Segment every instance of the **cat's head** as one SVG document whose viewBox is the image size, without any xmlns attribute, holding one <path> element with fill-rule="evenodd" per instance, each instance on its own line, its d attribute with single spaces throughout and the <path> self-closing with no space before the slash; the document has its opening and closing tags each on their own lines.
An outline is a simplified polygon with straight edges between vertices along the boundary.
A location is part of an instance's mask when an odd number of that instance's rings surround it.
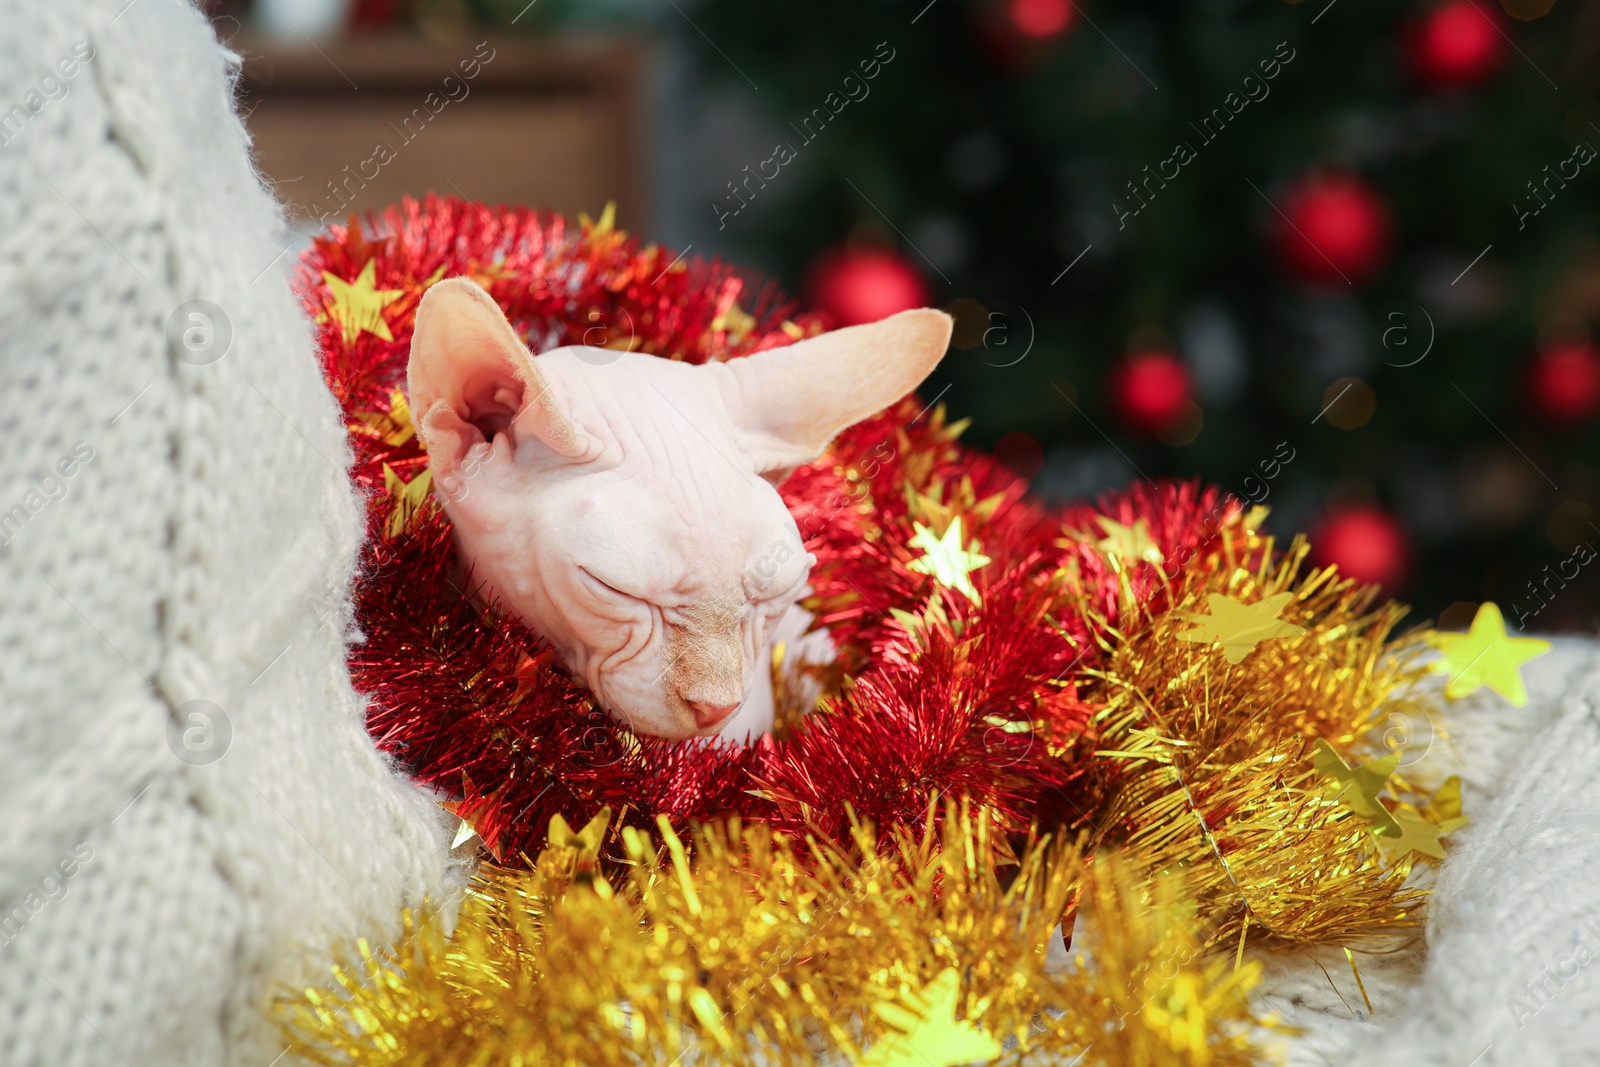
<svg viewBox="0 0 1600 1067">
<path fill-rule="evenodd" d="M 451 519 L 464 560 L 484 592 L 557 647 L 567 666 L 612 716 L 643 733 L 675 738 L 716 734 L 752 687 L 770 628 L 802 591 L 812 562 L 776 487 L 793 469 L 818 457 L 836 433 L 912 391 L 943 357 L 952 323 L 942 311 L 915 310 L 724 363 L 692 365 L 647 355 L 569 346 L 532 357 L 492 298 L 472 280 L 454 277 L 431 286 L 418 308 L 408 370 L 410 401 L 433 473 L 435 490 Z"/>
</svg>

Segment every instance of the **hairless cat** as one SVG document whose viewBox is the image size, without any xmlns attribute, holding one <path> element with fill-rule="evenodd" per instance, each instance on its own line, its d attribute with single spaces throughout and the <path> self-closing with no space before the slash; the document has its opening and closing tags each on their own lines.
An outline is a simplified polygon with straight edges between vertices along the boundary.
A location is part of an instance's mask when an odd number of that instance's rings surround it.
<svg viewBox="0 0 1600 1067">
<path fill-rule="evenodd" d="M 429 288 L 418 310 L 408 369 L 409 397 L 440 495 L 479 591 L 553 644 L 567 667 L 610 715 L 642 733 L 675 738 L 718 735 L 755 690 L 773 630 L 803 592 L 812 561 L 776 488 L 790 472 L 821 455 L 833 435 L 913 391 L 945 355 L 951 332 L 950 316 L 932 309 L 913 310 L 730 361 L 691 365 L 654 356 L 572 346 L 532 356 L 491 296 L 469 278 L 451 278 Z"/>
</svg>

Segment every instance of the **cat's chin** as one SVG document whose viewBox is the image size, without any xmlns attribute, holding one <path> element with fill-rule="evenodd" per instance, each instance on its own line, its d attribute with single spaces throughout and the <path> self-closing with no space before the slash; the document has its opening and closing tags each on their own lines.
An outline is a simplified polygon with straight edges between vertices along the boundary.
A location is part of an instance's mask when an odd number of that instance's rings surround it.
<svg viewBox="0 0 1600 1067">
<path fill-rule="evenodd" d="M 704 728 L 672 728 L 646 727 L 622 717 L 612 716 L 615 721 L 631 730 L 636 735 L 670 741 L 682 741 L 719 736 L 724 732 L 725 724 L 718 724 Z"/>
<path fill-rule="evenodd" d="M 690 708 L 686 704 L 681 707 L 653 706 L 648 712 L 631 710 L 602 702 L 602 706 L 611 719 L 638 735 L 672 741 L 680 741 L 717 735 L 726 724 L 726 720 L 706 728 L 699 727 Z"/>
<path fill-rule="evenodd" d="M 674 741 L 722 737 L 746 740 L 751 732 L 743 705 L 725 719 L 704 727 L 697 726 L 693 711 L 686 702 L 676 701 L 673 705 L 652 709 L 652 714 L 632 713 L 626 710 L 606 707 L 607 714 L 615 721 L 639 735 Z"/>
</svg>

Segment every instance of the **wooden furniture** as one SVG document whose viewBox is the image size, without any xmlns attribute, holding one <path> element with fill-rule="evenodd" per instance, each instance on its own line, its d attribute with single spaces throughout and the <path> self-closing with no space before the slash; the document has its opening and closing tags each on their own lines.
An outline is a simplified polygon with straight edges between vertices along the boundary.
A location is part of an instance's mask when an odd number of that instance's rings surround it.
<svg viewBox="0 0 1600 1067">
<path fill-rule="evenodd" d="M 407 194 L 419 197 L 430 191 L 486 201 L 597 215 L 609 199 L 617 203 L 619 224 L 636 231 L 647 230 L 641 121 L 645 48 L 628 39 L 497 39 L 485 33 L 450 44 L 417 37 L 373 37 L 298 43 L 245 38 L 232 43 L 245 58 L 240 90 L 257 162 L 300 226 L 315 227 L 343 220 L 350 212 L 385 207 Z"/>
</svg>

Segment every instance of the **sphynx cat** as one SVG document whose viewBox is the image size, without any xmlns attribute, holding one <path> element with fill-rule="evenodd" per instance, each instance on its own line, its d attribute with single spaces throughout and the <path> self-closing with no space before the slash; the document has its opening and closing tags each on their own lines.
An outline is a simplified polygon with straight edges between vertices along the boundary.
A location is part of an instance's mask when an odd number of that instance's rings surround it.
<svg viewBox="0 0 1600 1067">
<path fill-rule="evenodd" d="M 408 368 L 408 394 L 439 494 L 479 591 L 553 644 L 570 672 L 611 716 L 642 733 L 677 739 L 731 733 L 736 711 L 760 702 L 773 634 L 804 590 L 813 562 L 776 488 L 794 469 L 819 457 L 835 434 L 913 391 L 943 358 L 953 329 L 949 315 L 930 309 L 913 310 L 726 362 L 693 365 L 638 353 L 572 346 L 532 356 L 493 299 L 471 279 L 451 278 L 429 288 L 418 309 Z"/>
</svg>

